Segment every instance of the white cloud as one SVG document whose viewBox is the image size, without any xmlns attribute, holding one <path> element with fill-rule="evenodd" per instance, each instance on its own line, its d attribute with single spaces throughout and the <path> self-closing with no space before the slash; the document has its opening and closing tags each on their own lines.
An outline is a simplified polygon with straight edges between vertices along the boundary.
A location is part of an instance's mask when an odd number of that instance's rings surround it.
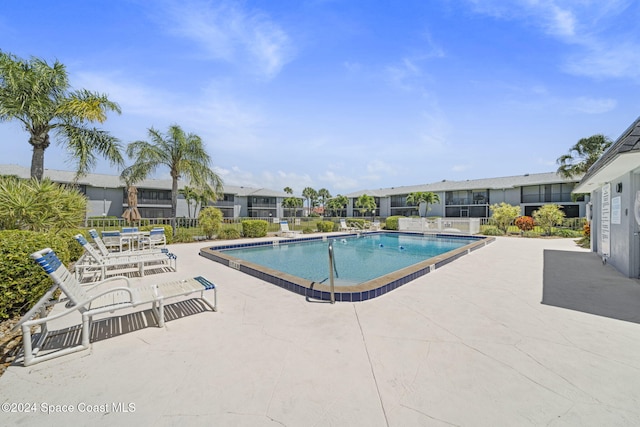
<svg viewBox="0 0 640 427">
<path fill-rule="evenodd" d="M 457 164 L 459 165 L 455 165 L 450 169 L 454 172 L 462 172 L 471 169 L 471 166 L 467 164 Z"/>
<path fill-rule="evenodd" d="M 620 25 L 620 20 L 634 3 L 628 0 L 595 1 L 569 0 L 517 0 L 510 2 L 499 0 L 469 0 L 475 12 L 506 20 L 518 20 L 539 29 L 544 33 L 555 38 L 573 48 L 572 53 L 568 54 L 561 67 L 567 73 L 597 78 L 631 78 L 636 79 L 640 77 L 640 47 L 634 25 L 629 20 L 629 25 Z"/>
<path fill-rule="evenodd" d="M 600 114 L 608 112 L 614 109 L 617 105 L 617 101 L 613 99 L 605 98 L 607 99 L 600 99 L 585 97 L 579 97 L 574 100 L 570 104 L 570 110 L 581 113 L 594 114 Z"/>
<path fill-rule="evenodd" d="M 248 73 L 256 73 L 266 78 L 273 78 L 293 56 L 293 44 L 289 36 L 281 27 L 262 11 L 241 8 L 241 4 L 234 2 L 171 1 L 167 3 L 165 19 L 170 22 L 167 26 L 172 33 L 192 40 L 199 44 L 211 58 L 235 64 L 244 68 Z"/>
</svg>

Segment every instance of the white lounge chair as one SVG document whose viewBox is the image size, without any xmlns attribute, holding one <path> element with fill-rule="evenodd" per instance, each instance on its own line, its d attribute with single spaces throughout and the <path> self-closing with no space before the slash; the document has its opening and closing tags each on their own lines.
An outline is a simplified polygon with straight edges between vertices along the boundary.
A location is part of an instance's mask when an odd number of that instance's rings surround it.
<svg viewBox="0 0 640 427">
<path fill-rule="evenodd" d="M 132 252 L 110 252 L 104 242 L 100 237 L 98 233 L 95 229 L 90 229 L 89 234 L 93 240 L 97 248 L 101 255 L 105 257 L 109 257 L 130 256 Z M 135 254 L 152 253 L 158 253 L 162 252 L 160 248 L 147 248 L 149 249 L 135 251 Z"/>
<path fill-rule="evenodd" d="M 53 281 L 53 285 L 13 329 L 21 328 L 23 336 L 24 364 L 26 366 L 78 351 L 88 349 L 90 344 L 90 331 L 93 320 L 93 316 L 150 303 L 159 327 L 163 327 L 165 322 L 164 313 L 165 300 L 176 297 L 188 295 L 200 291 L 200 297 L 213 311 L 217 311 L 217 291 L 215 285 L 201 276 L 188 279 L 137 288 L 132 288 L 127 277 L 113 277 L 88 287 L 81 285 L 60 261 L 53 250 L 46 248 L 31 254 L 31 258 L 40 265 Z M 48 333 L 47 323 L 77 311 L 82 314 L 81 344 L 61 349 L 39 356 L 38 353 L 45 344 Z M 60 303 L 67 303 L 66 310 L 51 315 L 47 315 L 47 308 Z M 204 291 L 214 289 L 214 302 L 209 301 L 204 295 Z M 40 327 L 40 334 L 32 342 L 31 327 Z M 123 281 L 123 286 L 107 288 L 104 285 L 118 281 Z M 60 289 L 66 298 L 54 300 L 54 294 Z M 33 319 L 39 313 L 39 318 Z"/>
<path fill-rule="evenodd" d="M 346 222 L 346 219 L 342 218 L 341 220 L 340 218 L 340 224 L 339 231 L 345 231 L 350 232 L 357 231 L 358 229 L 354 227 L 348 226 Z"/>
<path fill-rule="evenodd" d="M 121 253 L 123 249 L 123 245 L 122 238 L 119 231 L 102 231 L 102 240 L 105 245 L 106 249 L 112 248 L 116 249 Z"/>
<path fill-rule="evenodd" d="M 177 257 L 166 249 L 161 249 L 160 252 L 125 252 L 119 255 L 109 256 L 103 256 L 94 248 L 88 242 L 81 233 L 75 236 L 76 241 L 85 249 L 85 254 L 75 263 L 75 271 L 76 279 L 81 281 L 86 277 L 90 277 L 94 279 L 101 280 L 107 277 L 117 275 L 121 275 L 132 272 L 138 272 L 142 278 L 146 269 L 162 269 L 167 268 L 177 271 Z"/>
<path fill-rule="evenodd" d="M 301 231 L 297 231 L 291 230 L 289 228 L 288 221 L 280 221 L 280 235 L 286 237 L 295 237 L 299 235 Z"/>
</svg>

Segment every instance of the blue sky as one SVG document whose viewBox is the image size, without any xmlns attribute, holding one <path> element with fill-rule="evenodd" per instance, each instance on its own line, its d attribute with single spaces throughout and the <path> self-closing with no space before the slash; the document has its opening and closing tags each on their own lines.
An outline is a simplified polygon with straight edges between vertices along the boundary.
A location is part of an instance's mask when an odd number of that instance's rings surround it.
<svg viewBox="0 0 640 427">
<path fill-rule="evenodd" d="M 580 139 L 600 132 L 615 140 L 640 114 L 640 11 L 640 1 L 557 0 L 301 1 L 102 1 L 36 1 L 5 3 L 0 13 L 0 49 L 25 58 L 33 56 L 65 63 L 73 86 L 107 94 L 122 107 L 122 115 L 111 115 L 103 127 L 125 143 L 146 138 L 149 126 L 165 131 L 172 123 L 203 137 L 216 169 L 227 184 L 282 189 L 288 185 L 299 195 L 304 187 L 326 188 L 334 195 L 366 189 L 553 171 L 556 159 Z M 6 150 L 1 162 L 29 166 L 32 157 L 27 135 L 17 123 L 0 123 L 0 141 Z M 54 144 L 45 152 L 45 168 L 71 169 L 64 149 Z M 115 173 L 105 160 L 93 172 Z M 164 178 L 167 171 L 161 170 L 156 177 Z"/>
</svg>

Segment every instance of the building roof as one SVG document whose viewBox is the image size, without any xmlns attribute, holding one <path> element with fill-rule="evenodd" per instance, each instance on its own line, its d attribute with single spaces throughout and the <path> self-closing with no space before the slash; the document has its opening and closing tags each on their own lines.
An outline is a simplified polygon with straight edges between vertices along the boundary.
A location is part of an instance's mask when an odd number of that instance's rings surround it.
<svg viewBox="0 0 640 427">
<path fill-rule="evenodd" d="M 591 166 L 574 191 L 575 192 L 589 192 L 606 183 L 628 172 L 637 168 L 640 163 L 640 117 L 630 125 L 609 149 Z"/>
<path fill-rule="evenodd" d="M 429 184 L 396 187 L 374 190 L 364 190 L 348 194 L 347 197 L 351 198 L 358 197 L 363 194 L 367 194 L 376 197 L 381 197 L 408 194 L 414 192 L 437 192 L 466 190 L 505 189 L 514 188 L 524 186 L 577 182 L 580 178 L 565 178 L 554 172 L 529 174 L 513 176 L 457 181 L 453 181 L 445 180 Z"/>
<path fill-rule="evenodd" d="M 125 183 L 116 175 L 97 174 L 91 173 L 78 179 L 77 184 L 82 185 L 86 185 L 98 188 L 125 188 Z M 288 197 L 287 193 L 261 188 L 257 188 L 240 186 L 224 185 L 222 192 L 242 196 Z M 67 171 L 45 169 L 44 176 L 55 182 L 62 183 L 74 183 L 75 173 Z M 13 175 L 26 179 L 30 178 L 30 168 L 12 164 L 7 165 L 0 165 L 0 175 Z M 140 188 L 170 190 L 173 182 L 169 179 L 147 179 L 135 184 Z M 178 188 L 183 188 L 187 184 L 179 181 Z"/>
</svg>

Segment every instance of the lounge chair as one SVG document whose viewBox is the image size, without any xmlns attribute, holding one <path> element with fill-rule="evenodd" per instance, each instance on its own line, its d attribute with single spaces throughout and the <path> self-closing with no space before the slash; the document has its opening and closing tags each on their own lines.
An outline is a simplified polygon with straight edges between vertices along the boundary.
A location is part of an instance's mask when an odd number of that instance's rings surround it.
<svg viewBox="0 0 640 427">
<path fill-rule="evenodd" d="M 85 254 L 75 263 L 75 274 L 77 280 L 83 281 L 85 277 L 90 277 L 94 279 L 101 280 L 109 276 L 120 275 L 132 272 L 138 272 L 142 278 L 145 271 L 150 269 L 167 268 L 177 271 L 177 257 L 166 249 L 161 249 L 160 252 L 126 252 L 116 256 L 103 256 L 94 248 L 88 242 L 81 233 L 75 236 L 76 241 L 85 249 Z"/>
<path fill-rule="evenodd" d="M 352 232 L 359 230 L 358 229 L 354 227 L 348 226 L 346 222 L 346 219 L 340 219 L 340 224 L 339 231 L 343 231 Z"/>
<path fill-rule="evenodd" d="M 289 228 L 289 226 L 287 221 L 280 221 L 280 235 L 286 237 L 295 237 L 299 235 L 301 231 L 297 231 L 291 230 Z"/>
<path fill-rule="evenodd" d="M 373 231 L 378 231 L 381 229 L 381 225 L 379 220 L 374 220 L 370 225 L 370 230 Z"/>
<path fill-rule="evenodd" d="M 102 240 L 105 245 L 107 249 L 112 248 L 116 248 L 121 253 L 123 249 L 123 245 L 122 238 L 119 231 L 102 231 Z"/>
<path fill-rule="evenodd" d="M 102 256 L 107 257 L 130 256 L 132 252 L 110 252 L 104 242 L 100 237 L 98 233 L 95 229 L 90 229 L 89 234 L 93 240 L 98 250 Z M 150 253 L 160 253 L 162 248 L 148 248 L 150 249 L 140 250 L 136 251 L 135 254 Z"/>
<path fill-rule="evenodd" d="M 53 281 L 53 285 L 13 329 L 21 328 L 23 336 L 24 364 L 26 366 L 89 348 L 91 327 L 94 315 L 106 313 L 150 303 L 159 327 L 164 327 L 164 308 L 165 300 L 200 292 L 200 297 L 213 311 L 217 311 L 217 291 L 215 285 L 201 276 L 188 279 L 137 288 L 132 288 L 127 277 L 114 277 L 97 283 L 89 287 L 81 286 L 49 247 L 31 254 L 31 258 L 42 267 Z M 46 341 L 48 332 L 47 323 L 77 311 L 82 314 L 81 344 L 51 352 L 41 356 L 37 355 Z M 59 303 L 67 303 L 65 310 L 48 316 L 47 308 Z M 124 281 L 124 286 L 113 287 L 105 289 L 103 285 L 118 281 Z M 214 302 L 209 301 L 204 295 L 204 291 L 214 289 Z M 32 343 L 31 327 L 40 327 L 40 333 Z M 57 300 L 53 299 L 56 290 L 61 290 L 65 297 Z M 39 312 L 40 318 L 33 319 Z"/>
</svg>

